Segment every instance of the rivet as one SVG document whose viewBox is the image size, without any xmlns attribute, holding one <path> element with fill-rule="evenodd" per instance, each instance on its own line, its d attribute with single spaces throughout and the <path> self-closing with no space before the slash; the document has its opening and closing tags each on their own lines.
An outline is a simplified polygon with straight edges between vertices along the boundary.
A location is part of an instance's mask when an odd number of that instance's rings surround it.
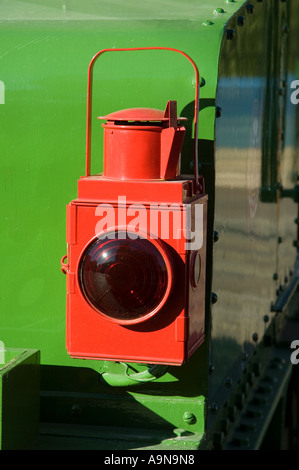
<svg viewBox="0 0 299 470">
<path fill-rule="evenodd" d="M 263 320 L 266 324 L 267 323 L 269 322 L 269 316 L 268 315 L 264 315 Z"/>
<path fill-rule="evenodd" d="M 214 304 L 218 301 L 218 297 L 216 293 L 212 292 L 211 297 L 211 303 Z"/>
<path fill-rule="evenodd" d="M 196 419 L 195 415 L 191 412 L 185 412 L 183 416 L 184 423 L 185 422 L 189 424 L 194 424 L 196 423 Z"/>
<path fill-rule="evenodd" d="M 217 118 L 221 117 L 222 113 L 222 108 L 220 106 L 216 106 L 216 118 Z"/>
<path fill-rule="evenodd" d="M 275 273 L 273 275 L 273 280 L 277 280 L 278 279 L 278 275 L 279 274 Z"/>
<path fill-rule="evenodd" d="M 210 409 L 211 413 L 216 414 L 218 411 L 218 407 L 217 403 L 212 403 L 210 407 Z"/>
<path fill-rule="evenodd" d="M 241 357 L 243 361 L 249 360 L 248 359 L 248 353 L 246 351 L 242 351 L 242 353 Z"/>
<path fill-rule="evenodd" d="M 224 9 L 222 8 L 217 8 L 213 11 L 216 13 L 225 13 Z"/>
<path fill-rule="evenodd" d="M 216 242 L 219 240 L 219 232 L 215 231 L 214 230 L 213 237 L 213 241 Z"/>
<path fill-rule="evenodd" d="M 248 14 L 253 14 L 254 10 L 254 6 L 252 4 L 248 4 L 247 3 L 246 8 Z"/>
<path fill-rule="evenodd" d="M 259 341 L 258 340 L 258 334 L 257 333 L 253 333 L 252 336 L 252 340 L 255 342 Z"/>
<path fill-rule="evenodd" d="M 201 87 L 205 86 L 206 83 L 204 78 L 202 77 L 200 77 L 200 82 L 199 86 Z"/>
<path fill-rule="evenodd" d="M 240 26 L 244 26 L 245 22 L 245 17 L 241 15 L 239 15 L 237 19 L 237 25 Z"/>
<path fill-rule="evenodd" d="M 203 25 L 206 26 L 210 26 L 214 24 L 212 21 L 208 20 L 207 20 L 203 22 Z"/>
<path fill-rule="evenodd" d="M 226 36 L 228 40 L 232 40 L 234 38 L 235 34 L 235 33 L 234 29 L 227 29 L 226 32 Z"/>
<path fill-rule="evenodd" d="M 74 415 L 78 415 L 81 414 L 82 411 L 80 406 L 78 404 L 74 404 L 71 409 L 71 413 Z"/>
<path fill-rule="evenodd" d="M 224 384 L 226 388 L 230 388 L 231 387 L 233 382 L 231 378 L 230 377 L 226 377 L 224 381 Z"/>
</svg>

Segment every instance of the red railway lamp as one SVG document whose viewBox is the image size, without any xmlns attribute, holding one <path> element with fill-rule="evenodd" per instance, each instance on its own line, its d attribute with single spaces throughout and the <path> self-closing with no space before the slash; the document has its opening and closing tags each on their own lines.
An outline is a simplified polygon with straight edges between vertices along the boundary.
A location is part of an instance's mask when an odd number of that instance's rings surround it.
<svg viewBox="0 0 299 470">
<path fill-rule="evenodd" d="M 168 101 L 164 111 L 150 108 L 135 108 L 118 111 L 98 119 L 104 120 L 104 174 L 90 175 L 92 73 L 94 62 L 103 52 L 128 51 L 137 49 L 107 49 L 99 52 L 91 61 L 88 74 L 87 134 L 86 173 L 78 182 L 78 198 L 67 205 L 67 255 L 62 260 L 62 270 L 67 274 L 67 310 L 66 339 L 67 351 L 71 357 L 157 364 L 179 365 L 187 361 L 204 340 L 205 301 L 206 229 L 207 196 L 204 191 L 204 181 L 197 173 L 197 134 L 198 72 L 194 63 L 183 51 L 168 49 L 182 54 L 193 64 L 196 76 L 196 86 L 194 132 L 194 177 L 183 178 L 178 173 L 178 165 L 185 129 L 182 123 L 184 118 L 177 117 L 176 101 Z M 144 50 L 165 48 L 140 48 Z"/>
</svg>

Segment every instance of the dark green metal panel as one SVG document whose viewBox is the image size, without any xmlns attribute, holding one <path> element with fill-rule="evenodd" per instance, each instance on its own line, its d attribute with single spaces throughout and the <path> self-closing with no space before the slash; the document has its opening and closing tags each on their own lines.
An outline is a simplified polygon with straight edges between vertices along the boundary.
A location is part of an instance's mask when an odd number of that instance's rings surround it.
<svg viewBox="0 0 299 470">
<path fill-rule="evenodd" d="M 282 225 L 295 237 L 295 224 L 290 227 L 286 220 L 292 221 L 296 214 L 296 208 L 293 203 L 292 211 L 284 214 L 282 224 L 276 202 L 280 202 L 277 194 L 273 203 L 264 200 L 265 186 L 273 188 L 280 179 L 279 170 L 281 155 L 293 151 L 295 142 L 289 141 L 289 147 L 282 148 L 281 135 L 283 129 L 280 124 L 283 117 L 283 98 L 279 88 L 287 73 L 285 68 L 279 66 L 286 62 L 286 33 L 284 28 L 287 17 L 286 5 L 279 2 L 270 3 L 264 2 L 254 5 L 254 12 L 248 15 L 246 8 L 239 10 L 239 17 L 233 18 L 228 26 L 235 34 L 233 39 L 224 39 L 220 55 L 217 104 L 223 110 L 216 123 L 215 186 L 215 228 L 219 234 L 219 240 L 214 248 L 213 289 L 218 294 L 218 301 L 212 310 L 213 339 L 212 343 L 215 370 L 212 381 L 212 395 L 219 388 L 221 399 L 225 400 L 225 376 L 237 379 L 256 346 L 263 337 L 265 329 L 265 314 L 268 321 L 275 316 L 271 309 L 271 301 L 276 301 L 278 285 L 286 283 L 285 278 L 294 267 L 296 252 L 290 241 L 284 240 L 287 256 L 281 256 L 278 225 Z M 295 185 L 295 171 L 291 177 Z"/>
<path fill-rule="evenodd" d="M 275 132 L 272 125 L 273 112 L 269 112 L 270 95 L 274 94 L 278 79 L 269 65 L 273 51 L 277 45 L 273 43 L 272 32 L 275 37 L 278 30 L 279 13 L 273 6 L 263 2 L 255 5 L 253 14 L 248 14 L 245 8 L 239 12 L 243 19 L 233 18 L 227 27 L 234 32 L 234 38 L 223 40 L 219 63 L 219 74 L 217 94 L 217 105 L 221 107 L 221 115 L 216 122 L 215 140 L 216 144 L 215 163 L 215 228 L 219 234 L 219 240 L 214 246 L 213 290 L 218 294 L 218 301 L 212 310 L 212 325 L 213 329 L 212 354 L 215 371 L 211 380 L 212 395 L 217 393 L 225 403 L 225 380 L 227 376 L 236 381 L 245 365 L 241 358 L 249 358 L 255 348 L 254 333 L 260 340 L 263 335 L 264 327 L 263 317 L 270 312 L 270 300 L 275 294 L 275 285 L 272 274 L 277 271 L 276 261 L 277 241 L 277 212 L 275 204 L 263 203 L 261 199 L 261 180 L 263 169 L 264 148 L 266 153 L 265 160 L 271 163 L 269 156 L 276 162 L 277 152 L 267 147 L 275 145 L 269 133 Z M 270 123 L 264 127 L 264 120 Z"/>
<path fill-rule="evenodd" d="M 25 449 L 39 436 L 40 389 L 40 358 L 39 351 L 33 350 L 7 349 L 1 351 L 0 362 L 0 450 L 20 450 Z"/>
<path fill-rule="evenodd" d="M 209 390 L 209 425 L 218 420 L 220 431 L 213 436 L 214 444 L 221 447 L 220 440 L 230 439 L 225 421 L 234 422 L 234 430 L 238 429 L 239 423 L 235 422 L 246 398 L 250 402 L 247 392 L 253 385 L 248 378 L 252 373 L 252 368 L 263 368 L 269 359 L 263 348 L 275 344 L 279 336 L 282 325 L 289 313 L 286 301 L 299 284 L 296 264 L 296 249 L 291 241 L 297 239 L 297 228 L 294 222 L 299 207 L 293 201 L 282 198 L 280 185 L 294 189 L 298 173 L 297 136 L 295 113 L 298 112 L 290 102 L 289 85 L 294 78 L 288 45 L 293 41 L 289 27 L 289 19 L 297 16 L 289 2 L 252 2 L 254 9 L 249 15 L 248 4 L 226 25 L 232 34 L 223 40 L 219 62 L 219 71 L 216 104 L 221 108 L 215 130 L 215 218 L 214 227 L 218 234 L 213 253 L 213 291 L 217 293 L 218 302 L 212 307 L 211 320 L 212 335 L 211 346 L 211 360 L 213 367 Z M 290 375 L 290 363 L 285 361 L 283 369 L 286 379 L 286 388 L 275 396 L 284 399 Z M 263 436 L 262 425 L 257 424 L 255 433 L 261 443 Z M 258 445 L 249 440 L 243 448 Z M 289 358 L 288 345 L 282 354 Z M 264 407 L 263 415 L 266 420 L 267 413 Z M 274 399 L 272 413 L 277 404 Z M 296 28 L 293 24 L 293 35 Z"/>
</svg>

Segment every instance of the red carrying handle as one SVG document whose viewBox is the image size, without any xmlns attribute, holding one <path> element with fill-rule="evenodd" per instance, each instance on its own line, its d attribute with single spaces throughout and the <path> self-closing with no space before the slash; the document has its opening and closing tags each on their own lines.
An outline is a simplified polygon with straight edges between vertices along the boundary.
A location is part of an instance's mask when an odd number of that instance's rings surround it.
<svg viewBox="0 0 299 470">
<path fill-rule="evenodd" d="M 153 50 L 162 50 L 173 51 L 181 54 L 191 62 L 195 72 L 195 98 L 194 121 L 194 175 L 196 186 L 198 185 L 198 147 L 197 143 L 198 137 L 198 120 L 199 88 L 199 74 L 197 66 L 191 58 L 184 52 L 178 49 L 163 47 L 142 47 L 138 48 L 118 48 L 104 49 L 98 52 L 92 59 L 89 65 L 88 72 L 87 104 L 87 118 L 86 141 L 86 169 L 85 176 L 90 176 L 91 154 L 91 137 L 92 115 L 92 92 L 93 70 L 95 62 L 103 53 L 110 52 L 130 51 Z"/>
</svg>

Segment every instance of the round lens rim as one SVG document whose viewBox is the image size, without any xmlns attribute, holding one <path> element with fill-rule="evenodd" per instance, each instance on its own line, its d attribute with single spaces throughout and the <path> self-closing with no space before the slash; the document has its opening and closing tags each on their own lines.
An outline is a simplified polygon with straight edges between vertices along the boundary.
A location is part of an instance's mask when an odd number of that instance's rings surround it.
<svg viewBox="0 0 299 470">
<path fill-rule="evenodd" d="M 152 243 L 162 257 L 165 264 L 167 276 L 167 285 L 163 296 L 160 301 L 152 310 L 140 317 L 131 319 L 123 319 L 112 317 L 107 314 L 96 307 L 85 294 L 81 285 L 80 284 L 80 266 L 82 258 L 89 247 L 99 239 L 108 237 L 111 234 L 115 234 L 115 232 L 124 232 L 132 235 L 132 242 L 136 237 L 136 233 L 131 231 L 126 228 L 117 227 L 101 233 L 92 238 L 88 242 L 83 248 L 79 256 L 76 270 L 77 274 L 77 281 L 78 289 L 82 298 L 87 302 L 92 309 L 104 319 L 112 323 L 123 325 L 131 325 L 141 323 L 148 320 L 158 313 L 168 300 L 173 284 L 173 268 L 170 254 L 165 243 L 160 238 L 151 238 L 150 234 L 138 232 L 138 237 L 143 238 Z"/>
</svg>

